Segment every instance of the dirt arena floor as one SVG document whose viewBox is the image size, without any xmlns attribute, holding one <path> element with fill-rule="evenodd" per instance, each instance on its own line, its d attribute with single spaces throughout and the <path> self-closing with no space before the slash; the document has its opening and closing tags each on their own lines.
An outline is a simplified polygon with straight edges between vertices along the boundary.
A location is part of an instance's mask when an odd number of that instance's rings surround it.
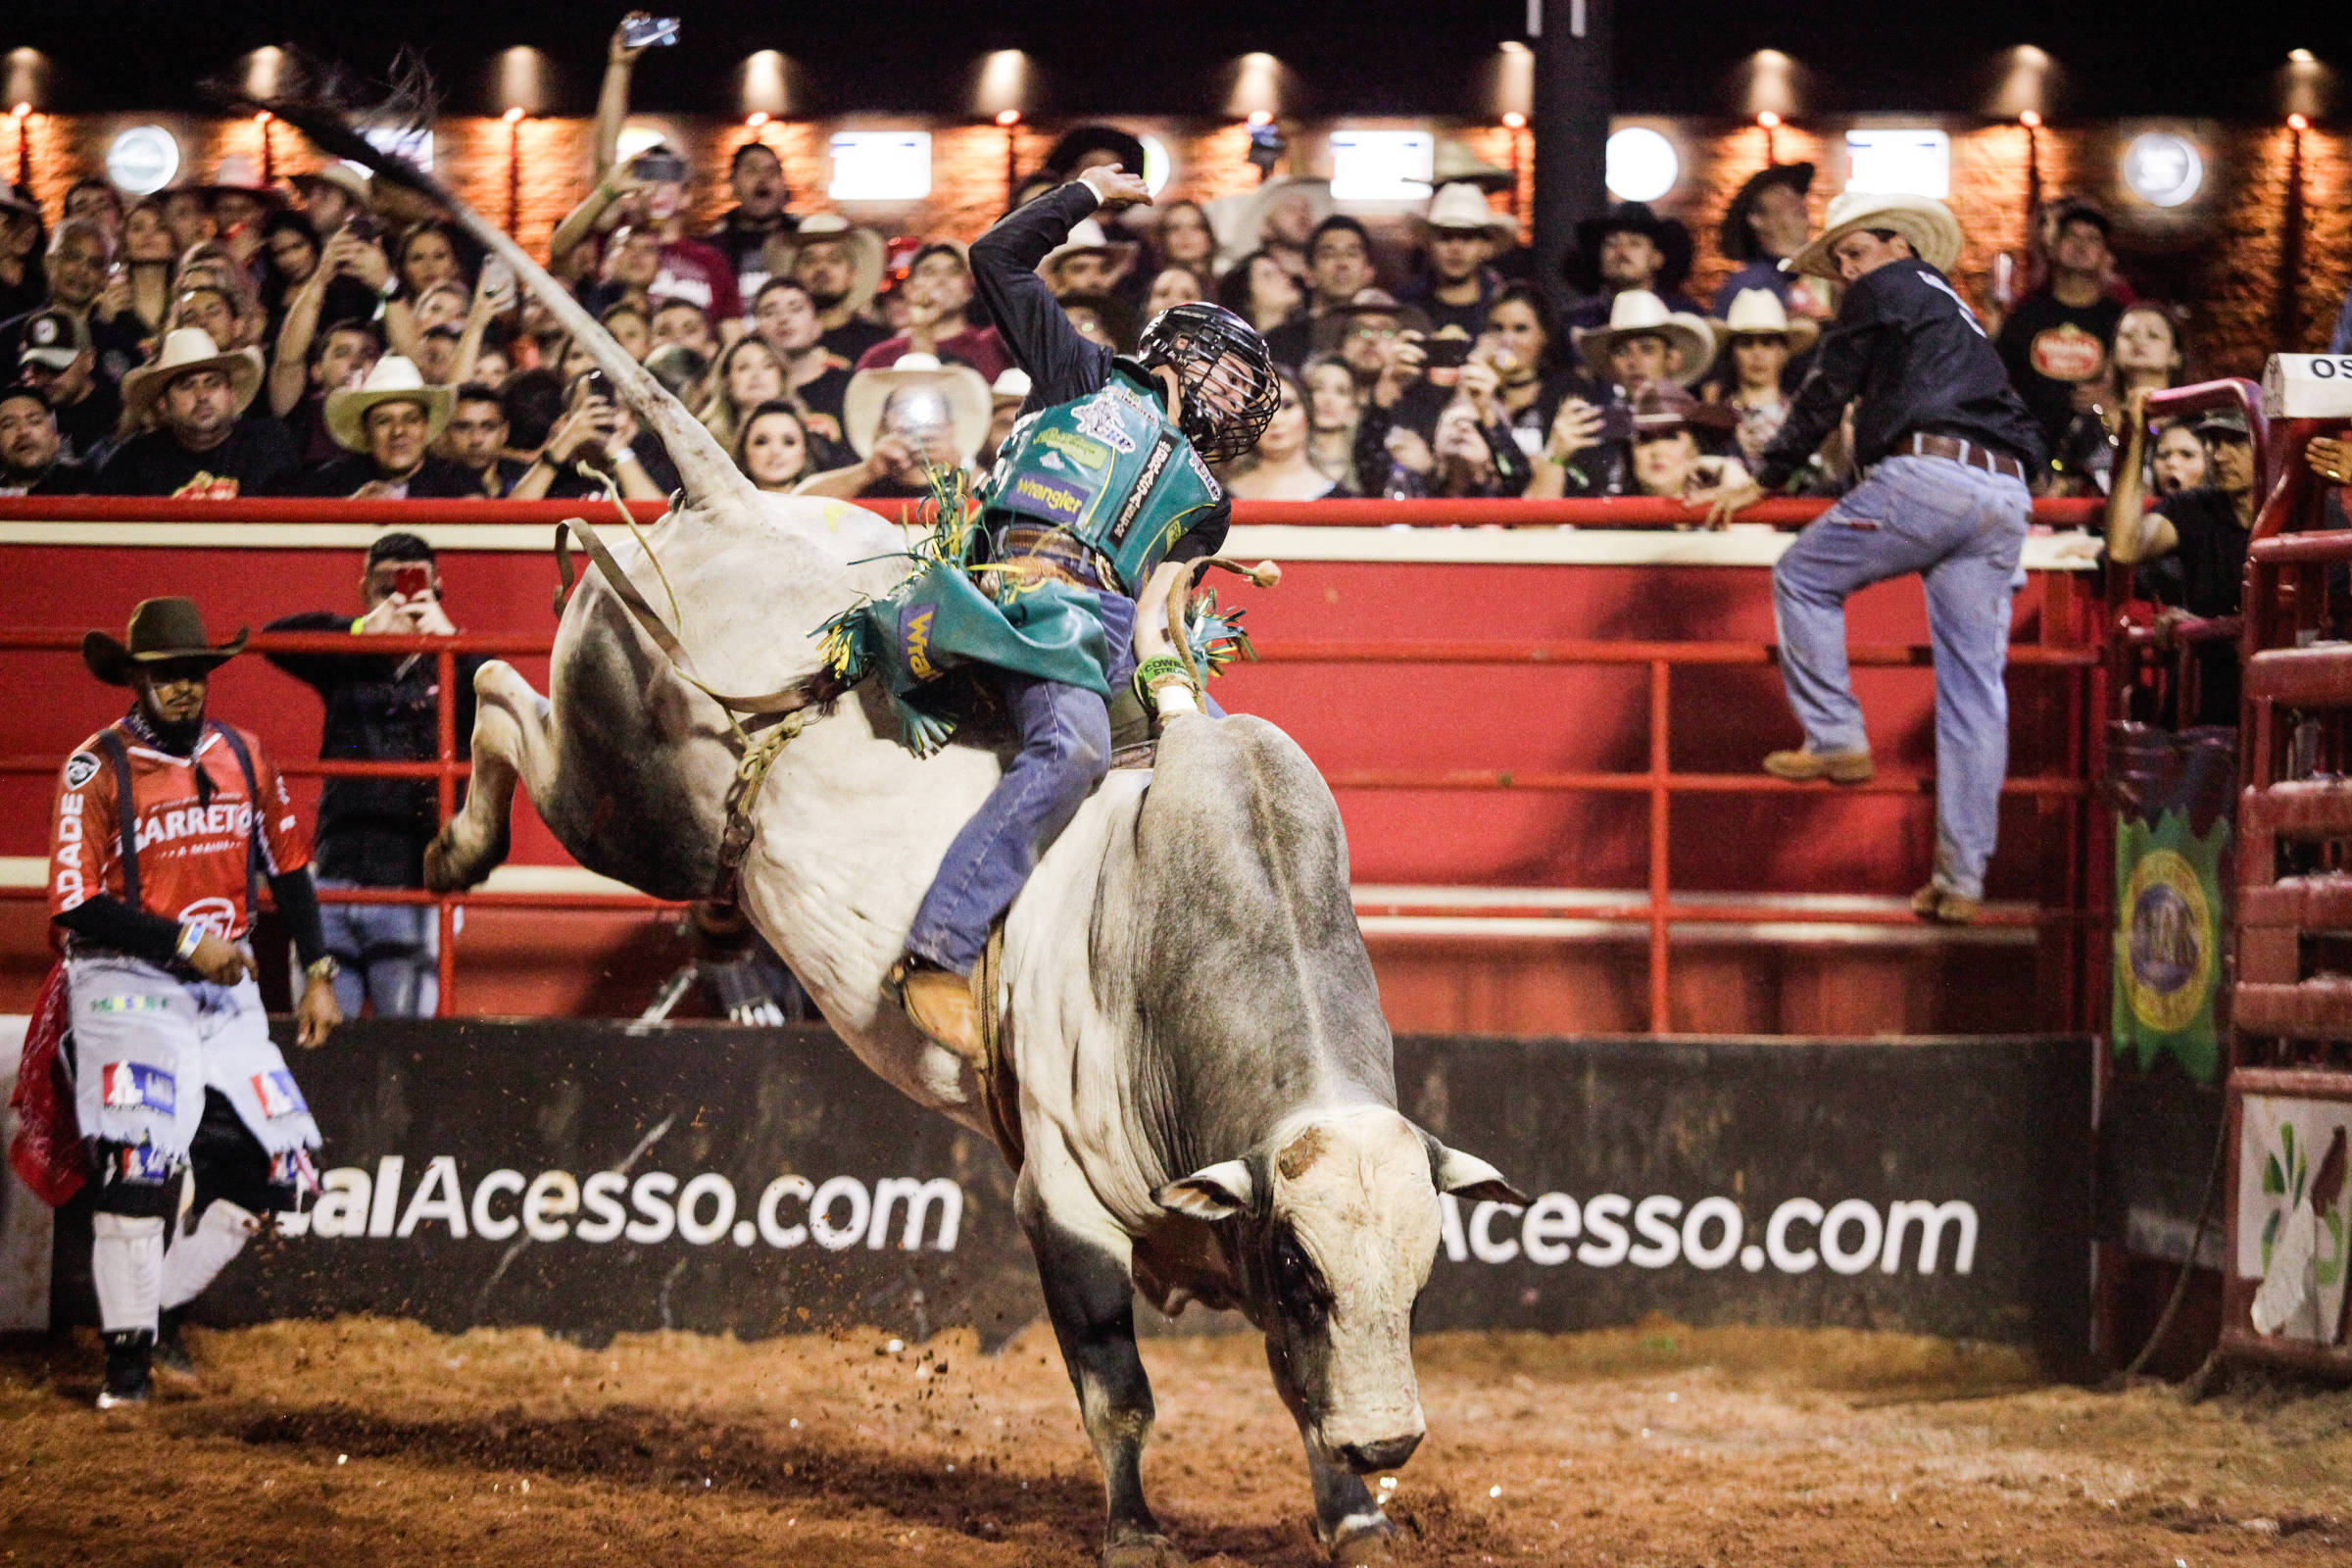
<svg viewBox="0 0 2352 1568">
<path fill-rule="evenodd" d="M 191 1336 L 209 1383 L 135 1412 L 93 1412 L 95 1343 L 19 1342 L 0 1350 L 0 1561 L 138 1568 L 564 1565 L 1090 1565 L 1100 1488 L 1049 1333 L 1037 1327 L 992 1358 L 963 1334 L 900 1348 L 871 1333 L 746 1345 L 675 1334 L 626 1338 L 594 1352 L 524 1330 L 439 1337 L 403 1322 L 350 1320 Z M 2240 1390 L 2189 1406 L 2160 1387 L 2110 1395 L 2035 1384 L 2014 1357 L 1894 1336 L 1658 1326 L 1572 1338 L 1437 1336 L 1419 1347 L 1431 1435 L 1393 1492 L 1407 1562 L 1647 1565 L 2345 1563 L 2352 1560 L 2352 1394 Z M 1314 1564 L 1300 1453 L 1250 1339 L 1147 1341 L 1161 1420 L 1146 1472 L 1163 1520 L 1199 1565 Z"/>
</svg>

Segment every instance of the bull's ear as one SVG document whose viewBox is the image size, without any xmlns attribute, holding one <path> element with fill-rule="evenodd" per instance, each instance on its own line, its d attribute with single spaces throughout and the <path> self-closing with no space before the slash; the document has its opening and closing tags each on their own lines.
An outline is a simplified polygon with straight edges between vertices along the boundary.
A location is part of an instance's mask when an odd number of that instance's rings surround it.
<svg viewBox="0 0 2352 1568">
<path fill-rule="evenodd" d="M 1155 1201 L 1170 1211 L 1205 1221 L 1223 1220 L 1248 1211 L 1253 1196 L 1253 1179 L 1246 1162 L 1237 1159 L 1212 1164 L 1157 1189 L 1152 1195 Z"/>
<path fill-rule="evenodd" d="M 1433 1152 L 1433 1177 L 1439 1191 L 1474 1200 L 1488 1200 L 1525 1206 L 1531 1200 L 1511 1185 L 1498 1169 L 1479 1157 L 1439 1144 Z"/>
</svg>

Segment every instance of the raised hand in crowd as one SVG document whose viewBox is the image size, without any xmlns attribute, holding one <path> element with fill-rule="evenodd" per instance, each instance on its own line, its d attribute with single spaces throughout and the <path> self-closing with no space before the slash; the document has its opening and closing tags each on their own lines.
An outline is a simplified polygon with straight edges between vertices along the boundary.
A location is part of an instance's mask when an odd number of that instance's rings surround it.
<svg viewBox="0 0 2352 1568">
<path fill-rule="evenodd" d="M 1545 457 L 1555 463 L 1566 463 L 1579 453 L 1599 445 L 1604 424 L 1604 414 L 1600 408 L 1582 398 L 1571 397 L 1563 400 L 1553 419 L 1547 435 Z"/>
<path fill-rule="evenodd" d="M 1076 176 L 1096 189 L 1103 210 L 1113 212 L 1137 205 L 1151 205 L 1152 201 L 1149 186 L 1140 173 L 1125 172 L 1119 164 L 1089 167 Z"/>
<path fill-rule="evenodd" d="M 1409 387 L 1424 376 L 1427 355 L 1423 345 L 1424 333 L 1407 327 L 1385 341 L 1381 348 L 1382 368 L 1373 387 L 1372 402 L 1380 409 L 1392 408 Z"/>
<path fill-rule="evenodd" d="M 2306 462 L 2311 470 L 2321 478 L 2334 484 L 2352 483 L 2352 443 L 2340 438 L 2323 436 L 2311 438 L 2306 447 Z"/>
</svg>

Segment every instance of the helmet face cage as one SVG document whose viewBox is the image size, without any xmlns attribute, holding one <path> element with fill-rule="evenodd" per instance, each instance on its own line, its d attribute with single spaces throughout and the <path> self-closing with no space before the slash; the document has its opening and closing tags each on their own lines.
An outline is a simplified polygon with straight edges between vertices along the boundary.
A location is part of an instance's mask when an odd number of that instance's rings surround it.
<svg viewBox="0 0 2352 1568">
<path fill-rule="evenodd" d="M 1146 365 L 1165 365 L 1177 373 L 1180 391 L 1179 427 L 1204 462 L 1229 462 L 1253 448 L 1280 406 L 1281 387 L 1265 340 L 1241 318 L 1219 306 L 1197 302 L 1172 307 L 1153 318 L 1140 338 L 1138 354 Z M 1201 392 L 1222 364 L 1213 409 Z"/>
</svg>

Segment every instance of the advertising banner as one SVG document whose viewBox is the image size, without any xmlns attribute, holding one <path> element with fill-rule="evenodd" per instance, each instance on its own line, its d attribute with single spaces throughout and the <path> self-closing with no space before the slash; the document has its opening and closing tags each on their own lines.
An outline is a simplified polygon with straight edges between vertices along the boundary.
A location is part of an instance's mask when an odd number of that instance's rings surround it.
<svg viewBox="0 0 2352 1568">
<path fill-rule="evenodd" d="M 1042 1310 L 1030 1255 L 1010 1213 L 1011 1176 L 990 1143 L 904 1101 L 820 1028 L 372 1020 L 347 1027 L 324 1052 L 289 1054 L 325 1137 L 323 1199 L 280 1235 L 258 1241 L 198 1305 L 215 1324 L 361 1311 L 414 1316 L 441 1329 L 530 1322 L 585 1340 L 664 1327 L 755 1337 L 857 1322 L 913 1334 L 968 1323 L 994 1344 Z M 1396 1047 L 1401 1107 L 1425 1127 L 1500 1166 L 1531 1199 L 1529 1207 L 1446 1200 L 1441 1252 L 1417 1318 L 1425 1328 L 1583 1329 L 1630 1323 L 1657 1311 L 1688 1321 L 1852 1325 L 2008 1342 L 2071 1354 L 2086 1334 L 2091 1046 L 2086 1039 L 1849 1041 L 1406 1038 Z M 71 1206 L 59 1214 L 56 1309 L 68 1321 L 87 1320 L 87 1219 Z"/>
</svg>

